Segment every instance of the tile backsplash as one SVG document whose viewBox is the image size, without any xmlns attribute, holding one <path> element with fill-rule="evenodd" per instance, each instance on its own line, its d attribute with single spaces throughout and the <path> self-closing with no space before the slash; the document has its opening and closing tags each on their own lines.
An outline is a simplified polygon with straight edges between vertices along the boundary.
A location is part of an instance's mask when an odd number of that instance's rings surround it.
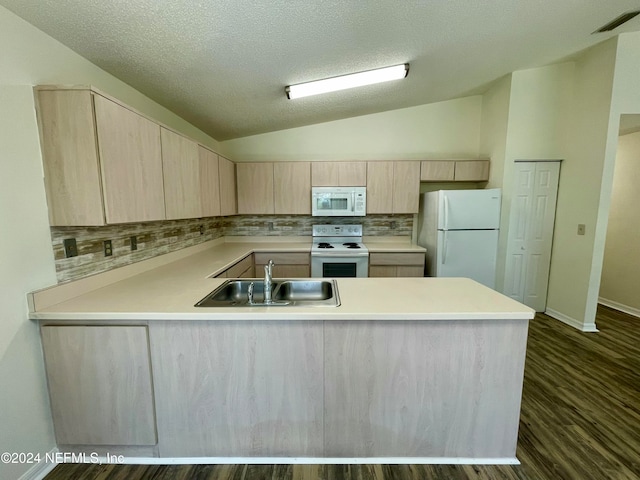
<svg viewBox="0 0 640 480">
<path fill-rule="evenodd" d="M 227 217 L 218 217 L 112 225 L 100 227 L 50 227 L 58 282 L 62 283 L 102 272 L 225 236 L 311 236 L 312 224 L 330 223 L 341 224 L 362 223 L 364 236 L 406 236 L 411 237 L 413 228 L 413 215 L 371 215 L 364 217 L 315 217 L 303 215 L 262 215 L 258 216 L 242 215 Z M 66 258 L 63 243 L 67 238 L 75 238 L 77 246 L 77 256 Z M 107 239 L 112 241 L 112 256 L 105 256 L 104 243 Z M 136 236 L 137 250 L 131 250 L 131 236 Z"/>
</svg>

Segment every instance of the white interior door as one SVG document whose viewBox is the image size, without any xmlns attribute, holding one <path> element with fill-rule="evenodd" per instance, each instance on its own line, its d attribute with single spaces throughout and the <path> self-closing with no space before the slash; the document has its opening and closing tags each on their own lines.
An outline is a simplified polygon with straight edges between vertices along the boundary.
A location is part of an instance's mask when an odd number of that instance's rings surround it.
<svg viewBox="0 0 640 480">
<path fill-rule="evenodd" d="M 504 289 L 503 293 L 539 311 L 545 311 L 546 304 L 548 281 L 555 215 L 560 162 L 516 162 L 516 169 L 514 191 L 512 198 L 507 249 Z"/>
</svg>

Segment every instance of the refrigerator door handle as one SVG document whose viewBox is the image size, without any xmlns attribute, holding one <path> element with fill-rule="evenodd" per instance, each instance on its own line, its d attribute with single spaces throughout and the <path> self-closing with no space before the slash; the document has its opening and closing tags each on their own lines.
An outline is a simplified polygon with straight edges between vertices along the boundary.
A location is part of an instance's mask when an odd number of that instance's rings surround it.
<svg viewBox="0 0 640 480">
<path fill-rule="evenodd" d="M 442 259 L 442 263 L 443 265 L 446 264 L 447 250 L 447 238 L 448 230 L 444 230 L 443 235 L 443 246 Z"/>
<path fill-rule="evenodd" d="M 444 231 L 448 230 L 449 206 L 449 202 L 448 198 L 446 194 L 444 194 Z"/>
<path fill-rule="evenodd" d="M 351 212 L 354 212 L 355 210 L 355 192 L 352 192 L 351 195 Z"/>
</svg>

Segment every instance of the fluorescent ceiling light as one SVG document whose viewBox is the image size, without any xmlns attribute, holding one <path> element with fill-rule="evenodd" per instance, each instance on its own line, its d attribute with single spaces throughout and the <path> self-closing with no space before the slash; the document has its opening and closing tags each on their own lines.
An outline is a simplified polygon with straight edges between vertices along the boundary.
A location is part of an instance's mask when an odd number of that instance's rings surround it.
<svg viewBox="0 0 640 480">
<path fill-rule="evenodd" d="M 409 64 L 402 64 L 394 66 L 352 74 L 288 86 L 285 89 L 288 99 L 293 99 L 330 92 L 379 83 L 405 78 L 409 70 Z"/>
</svg>

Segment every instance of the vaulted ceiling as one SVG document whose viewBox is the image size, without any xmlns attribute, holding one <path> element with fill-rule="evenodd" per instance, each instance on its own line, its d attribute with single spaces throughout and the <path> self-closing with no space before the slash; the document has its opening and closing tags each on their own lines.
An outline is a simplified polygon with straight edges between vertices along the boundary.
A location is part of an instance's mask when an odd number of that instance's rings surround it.
<svg viewBox="0 0 640 480">
<path fill-rule="evenodd" d="M 490 83 L 508 73 L 560 61 L 618 33 L 640 30 L 640 15 L 610 33 L 591 33 L 621 14 L 638 7 L 637 0 L 267 0 L 0 0 L 0 4 L 214 137 L 222 140 L 445 100 L 483 92 Z M 284 91 L 286 85 L 402 63 L 411 63 L 407 79 L 342 92 L 288 101 Z"/>
</svg>

